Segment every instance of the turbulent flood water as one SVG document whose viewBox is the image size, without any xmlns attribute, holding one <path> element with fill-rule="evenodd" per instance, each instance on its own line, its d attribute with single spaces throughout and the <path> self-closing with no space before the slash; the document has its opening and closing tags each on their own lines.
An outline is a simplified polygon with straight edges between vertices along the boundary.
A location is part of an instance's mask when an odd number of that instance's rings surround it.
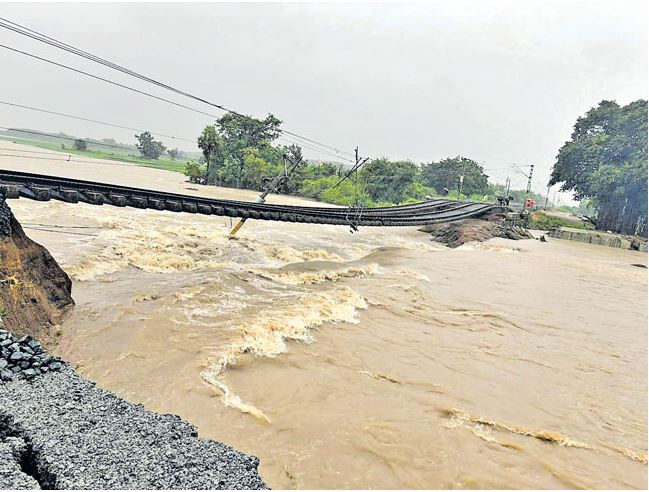
<svg viewBox="0 0 649 492">
<path fill-rule="evenodd" d="M 201 436 L 217 439 L 261 458 L 260 474 L 274 488 L 647 488 L 647 270 L 631 265 L 648 263 L 646 254 L 556 240 L 547 242 L 494 240 L 449 250 L 413 229 L 364 229 L 353 235 L 344 227 L 248 221 L 235 241 L 227 238 L 230 219 L 168 212 L 21 201 L 10 202 L 29 235 L 46 246 L 74 280 L 73 295 L 78 305 L 64 323 L 58 352 L 73 363 L 81 373 L 123 397 L 157 411 L 179 414 L 197 426 Z M 115 181 L 192 193 L 177 175 L 133 167 L 124 179 L 120 168 L 111 175 Z M 254 193 L 200 189 L 201 194 L 253 197 Z M 69 167 L 64 172 L 83 178 L 93 170 Z"/>
</svg>

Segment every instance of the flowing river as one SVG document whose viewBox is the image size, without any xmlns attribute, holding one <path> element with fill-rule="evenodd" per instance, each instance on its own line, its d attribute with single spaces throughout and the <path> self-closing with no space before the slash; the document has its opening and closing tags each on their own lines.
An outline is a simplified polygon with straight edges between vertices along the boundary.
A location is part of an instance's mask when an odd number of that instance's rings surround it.
<svg viewBox="0 0 649 492">
<path fill-rule="evenodd" d="M 121 396 L 158 412 L 176 413 L 196 425 L 201 436 L 220 440 L 261 458 L 260 475 L 274 488 L 647 488 L 647 270 L 632 264 L 647 264 L 647 254 L 551 239 L 547 242 L 494 240 L 449 250 L 413 228 L 364 228 L 352 235 L 346 227 L 249 221 L 234 240 L 228 238 L 230 218 L 22 200 L 9 203 L 30 237 L 46 246 L 74 280 L 73 295 L 78 304 L 62 325 L 58 351 L 84 375 Z M 179 174 L 112 163 L 68 163 L 2 158 L 2 167 L 181 192 L 250 200 L 255 192 L 202 187 L 185 183 Z M 300 199 L 274 196 L 271 203 L 307 203 Z"/>
</svg>

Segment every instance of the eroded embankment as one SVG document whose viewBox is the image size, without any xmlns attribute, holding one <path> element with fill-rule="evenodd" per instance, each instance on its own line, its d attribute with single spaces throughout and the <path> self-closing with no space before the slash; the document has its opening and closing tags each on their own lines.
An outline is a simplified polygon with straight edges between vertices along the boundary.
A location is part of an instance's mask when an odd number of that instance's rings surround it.
<svg viewBox="0 0 649 492">
<path fill-rule="evenodd" d="M 420 231 L 430 233 L 433 241 L 441 243 L 453 248 L 460 246 L 468 242 L 481 242 L 498 237 L 516 240 L 523 239 L 527 239 L 532 237 L 526 229 L 508 224 L 502 215 L 492 215 L 482 219 L 467 219 L 454 222 L 427 225 L 419 229 Z"/>
<path fill-rule="evenodd" d="M 17 335 L 34 335 L 46 342 L 50 337 L 50 327 L 60 319 L 67 307 L 74 304 L 71 295 L 71 280 L 45 248 L 28 238 L 6 203 L 4 197 L 0 194 L 0 317 L 4 322 L 5 326 Z"/>
</svg>

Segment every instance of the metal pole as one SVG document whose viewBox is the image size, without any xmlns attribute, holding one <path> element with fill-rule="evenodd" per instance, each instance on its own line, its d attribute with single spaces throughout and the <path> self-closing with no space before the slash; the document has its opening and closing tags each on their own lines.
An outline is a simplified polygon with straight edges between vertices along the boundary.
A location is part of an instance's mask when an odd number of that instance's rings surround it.
<svg viewBox="0 0 649 492">
<path fill-rule="evenodd" d="M 528 194 L 530 193 L 532 180 L 534 165 L 530 165 L 530 172 L 528 176 L 528 180 L 525 198 L 524 205 L 523 209 L 525 209 L 528 198 Z"/>
<path fill-rule="evenodd" d="M 547 209 L 547 205 L 549 196 L 549 193 L 551 186 L 548 186 L 546 196 L 544 207 L 544 209 Z"/>
<path fill-rule="evenodd" d="M 256 198 L 254 203 L 264 203 L 268 194 L 272 191 L 278 192 L 286 183 L 291 174 L 301 162 L 301 159 L 296 162 L 291 161 L 285 153 L 283 157 L 285 166 L 284 172 L 277 175 L 269 182 L 266 183 L 262 193 Z M 230 232 L 229 235 L 231 238 L 235 236 L 238 231 L 243 225 L 246 222 L 247 218 L 242 218 Z M 293 165 L 289 171 L 286 165 L 287 159 Z"/>
</svg>

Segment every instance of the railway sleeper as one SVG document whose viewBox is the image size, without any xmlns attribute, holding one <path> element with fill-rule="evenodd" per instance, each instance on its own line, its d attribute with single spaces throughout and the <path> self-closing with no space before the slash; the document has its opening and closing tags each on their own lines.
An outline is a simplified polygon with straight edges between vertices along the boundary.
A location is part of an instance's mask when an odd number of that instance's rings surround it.
<svg viewBox="0 0 649 492">
<path fill-rule="evenodd" d="M 108 199 L 113 206 L 120 207 L 126 207 L 127 205 L 127 200 L 126 196 L 117 194 L 113 194 L 111 192 L 108 196 Z"/>
<path fill-rule="evenodd" d="M 195 203 L 191 202 L 182 202 L 182 207 L 183 211 L 190 213 L 196 213 L 197 211 L 197 206 Z"/>
<path fill-rule="evenodd" d="M 30 198 L 40 201 L 49 201 L 51 198 L 51 189 L 46 187 L 33 186 L 29 186 L 28 188 L 32 195 Z"/>
<path fill-rule="evenodd" d="M 150 208 L 158 210 L 164 210 L 165 208 L 165 204 L 163 200 L 155 198 L 148 198 L 148 208 Z"/>
<path fill-rule="evenodd" d="M 212 207 L 209 205 L 204 203 L 201 203 L 197 204 L 197 212 L 203 214 L 207 215 L 211 215 L 212 211 Z"/>
<path fill-rule="evenodd" d="M 165 209 L 174 212 L 181 212 L 182 210 L 182 205 L 180 202 L 172 200 L 166 200 L 165 203 Z"/>
<path fill-rule="evenodd" d="M 79 200 L 90 204 L 99 205 L 103 205 L 105 202 L 105 198 L 101 193 L 90 191 L 85 191 L 85 190 L 79 193 Z"/>
<path fill-rule="evenodd" d="M 0 185 L 0 193 L 7 199 L 16 199 L 20 198 L 20 187 L 15 185 Z"/>
<path fill-rule="evenodd" d="M 77 190 L 63 189 L 58 190 L 59 199 L 66 202 L 71 203 L 78 203 L 79 199 L 79 194 Z"/>
<path fill-rule="evenodd" d="M 147 208 L 147 202 L 146 198 L 134 196 L 130 196 L 128 200 L 130 206 L 136 208 L 144 209 Z"/>
</svg>

